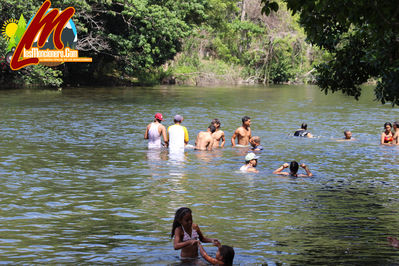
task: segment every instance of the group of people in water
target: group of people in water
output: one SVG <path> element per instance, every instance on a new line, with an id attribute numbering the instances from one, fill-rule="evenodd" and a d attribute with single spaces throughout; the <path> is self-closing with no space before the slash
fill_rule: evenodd
<path id="1" fill-rule="evenodd" d="M 181 256 L 182 260 L 198 258 L 198 249 L 203 258 L 210 263 L 216 265 L 232 265 L 234 257 L 234 249 L 229 246 L 223 245 L 216 239 L 204 237 L 198 225 L 193 224 L 192 211 L 186 207 L 182 207 L 176 211 L 171 233 L 171 237 L 174 238 L 174 250 L 181 249 Z M 167 147 L 169 149 L 169 153 L 184 152 L 185 147 L 189 147 L 189 136 L 186 127 L 181 125 L 184 119 L 181 115 L 174 116 L 174 124 L 166 128 L 161 124 L 164 116 L 160 113 L 156 113 L 152 123 L 148 124 L 143 138 L 148 139 L 148 149 Z M 245 115 L 242 119 L 242 125 L 235 130 L 231 140 L 232 147 L 250 147 L 250 151 L 245 157 L 245 164 L 241 166 L 240 170 L 246 172 L 259 172 L 256 168 L 259 156 L 256 153 L 263 150 L 259 136 L 252 136 L 251 127 L 251 118 Z M 202 151 L 210 151 L 219 147 L 224 147 L 225 143 L 225 135 L 221 128 L 221 123 L 219 119 L 213 119 L 208 127 L 206 131 L 199 132 L 196 138 L 194 149 Z M 313 175 L 306 164 L 293 161 L 289 163 L 284 163 L 273 172 L 273 174 L 295 177 L 312 177 Z M 399 145 L 399 123 L 394 121 L 393 126 L 389 121 L 384 124 L 385 131 L 381 135 L 381 144 L 386 145 Z M 213 243 L 218 249 L 215 259 L 208 255 L 200 243 Z M 313 136 L 307 129 L 307 124 L 303 123 L 299 129 L 295 131 L 293 135 L 299 137 L 313 138 Z M 339 139 L 336 141 L 353 141 L 352 134 L 350 130 L 344 130 L 344 139 Z M 303 168 L 306 174 L 298 174 L 299 167 Z M 289 173 L 283 170 L 289 168 Z M 395 240 L 399 243 L 395 238 L 391 242 Z"/>
<path id="2" fill-rule="evenodd" d="M 395 121 L 394 123 L 393 121 L 393 127 L 392 124 L 390 122 L 386 122 L 384 125 L 384 133 L 383 131 L 381 135 L 381 139 L 380 143 L 383 145 L 399 145 L 399 122 Z"/>
<path id="3" fill-rule="evenodd" d="M 181 115 L 174 116 L 174 124 L 166 128 L 162 125 L 163 117 L 162 113 L 156 113 L 153 122 L 147 125 L 144 138 L 148 140 L 148 149 L 167 147 L 170 153 L 183 152 L 188 145 L 189 137 L 187 128 L 181 125 L 184 119 Z M 242 119 L 242 125 L 236 129 L 231 139 L 231 145 L 234 147 L 251 147 L 251 152 L 245 156 L 245 163 L 239 170 L 249 172 L 259 172 L 256 169 L 258 157 L 254 152 L 262 151 L 263 149 L 259 136 L 252 136 L 251 127 L 251 118 L 245 115 Z M 219 119 L 213 119 L 208 127 L 206 131 L 199 132 L 196 138 L 194 149 L 202 151 L 210 151 L 219 147 L 224 147 L 226 141 L 224 132 L 220 129 L 221 123 Z M 300 166 L 305 169 L 307 174 L 298 176 L 313 176 L 305 164 L 298 164 L 295 160 L 289 164 L 285 163 L 272 173 L 282 175 L 289 175 L 293 177 L 298 177 L 297 173 Z M 303 123 L 300 128 L 294 134 L 294 136 L 313 137 L 307 130 L 307 124 Z M 345 134 L 350 141 L 352 135 L 348 130 L 349 134 Z M 290 169 L 289 173 L 281 171 L 289 167 Z"/>

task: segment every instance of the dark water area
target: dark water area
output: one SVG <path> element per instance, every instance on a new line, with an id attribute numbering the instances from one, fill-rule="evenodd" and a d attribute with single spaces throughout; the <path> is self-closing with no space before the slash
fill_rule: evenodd
<path id="1" fill-rule="evenodd" d="M 399 109 L 373 101 L 373 88 L 366 88 L 359 102 L 341 94 L 325 95 L 315 86 L 277 86 L 273 87 L 230 87 L 216 88 L 180 87 L 71 89 L 60 91 L 36 90 L 16 90 L 0 91 L 1 124 L 0 129 L 0 263 L 5 264 L 141 264 L 178 265 L 180 251 L 174 251 L 170 233 L 175 210 L 183 205 L 193 209 L 193 218 L 206 236 L 217 238 L 224 244 L 235 247 L 235 264 L 353 264 L 398 264 L 399 251 L 388 245 L 386 236 L 399 236 L 399 178 L 398 174 L 399 148 L 378 145 L 384 122 L 399 120 Z M 154 152 L 147 150 L 147 143 L 143 138 L 145 127 L 157 112 L 163 112 L 166 126 L 171 125 L 174 114 L 182 114 L 193 145 L 197 133 L 206 129 L 213 118 L 219 118 L 226 135 L 226 147 L 209 153 L 187 150 L 181 158 L 170 157 L 166 151 Z M 251 117 L 253 135 L 260 136 L 264 149 L 259 155 L 257 175 L 237 171 L 243 163 L 247 148 L 231 148 L 230 139 L 245 114 Z M 315 177 L 294 179 L 272 175 L 273 170 L 292 159 L 307 164 Z M 316 137 L 312 139 L 295 138 L 291 135 L 304 122 L 308 122 L 308 130 Z M 357 141 L 339 142 L 344 130 L 351 130 Z M 214 256 L 217 248 L 205 243 L 205 249 Z"/>

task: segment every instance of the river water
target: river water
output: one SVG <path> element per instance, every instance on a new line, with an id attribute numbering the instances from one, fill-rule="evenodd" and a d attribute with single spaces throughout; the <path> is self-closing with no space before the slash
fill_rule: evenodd
<path id="1" fill-rule="evenodd" d="M 315 86 L 280 86 L 276 87 L 234 87 L 212 88 L 182 87 L 67 89 L 61 91 L 39 90 L 18 90 L 0 91 L 1 126 L 0 131 L 0 262 L 7 264 L 139 264 L 178 265 L 180 251 L 174 251 L 170 232 L 176 208 L 187 206 L 193 210 L 193 218 L 206 236 L 218 238 L 224 244 L 234 246 L 236 254 L 234 262 L 238 264 L 393 264 L 399 262 L 399 251 L 387 244 L 386 236 L 399 236 L 399 178 L 398 174 L 399 148 L 378 145 L 384 122 L 399 119 L 399 109 L 373 101 L 373 88 L 365 88 L 364 95 L 357 101 L 341 94 L 325 95 Z M 219 118 L 227 138 L 226 147 L 212 152 L 197 152 L 189 149 L 181 158 L 169 157 L 167 152 L 149 152 L 143 136 L 145 127 L 157 112 L 163 112 L 166 125 L 171 125 L 174 114 L 182 114 L 193 145 L 197 132 L 205 130 L 212 118 Z M 237 171 L 243 163 L 247 148 L 232 148 L 229 140 L 245 114 L 251 117 L 253 135 L 259 135 L 265 149 L 260 155 L 257 174 L 244 174 Z M 313 178 L 283 178 L 272 174 L 274 169 L 291 160 L 306 163 L 314 174 Z M 294 138 L 292 134 L 302 122 L 306 122 L 315 139 Z M 346 129 L 351 130 L 357 141 L 338 142 Z M 214 257 L 216 248 L 207 243 L 204 248 Z"/>

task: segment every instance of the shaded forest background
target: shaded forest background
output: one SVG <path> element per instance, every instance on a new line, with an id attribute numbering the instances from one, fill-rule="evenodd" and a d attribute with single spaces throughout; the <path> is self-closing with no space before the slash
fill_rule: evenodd
<path id="1" fill-rule="evenodd" d="M 115 0 L 93 1 L 67 0 L 69 1 L 52 1 L 52 7 L 62 9 L 72 5 L 76 10 L 73 20 L 77 27 L 79 56 L 92 57 L 94 63 L 66 63 L 56 67 L 49 67 L 41 65 L 27 67 L 18 71 L 11 71 L 2 57 L 0 72 L 1 86 L 50 86 L 55 87 L 85 85 L 145 85 L 162 83 L 200 85 L 225 83 L 230 84 L 255 83 L 303 83 L 314 82 L 315 70 L 314 66 L 330 58 L 329 54 L 306 42 L 306 37 L 298 22 L 299 17 L 291 15 L 283 1 L 278 1 L 279 7 L 278 12 L 272 12 L 267 16 L 261 13 L 262 5 L 261 0 L 135 0 L 121 1 Z M 43 3 L 42 1 L 1 0 L 0 5 L 0 22 L 13 18 L 18 19 L 22 13 L 28 21 Z M 7 41 L 1 37 L 0 50 L 3 58 L 7 51 Z"/>

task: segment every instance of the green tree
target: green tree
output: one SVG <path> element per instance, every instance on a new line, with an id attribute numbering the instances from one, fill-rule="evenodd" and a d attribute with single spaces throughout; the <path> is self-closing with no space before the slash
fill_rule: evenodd
<path id="1" fill-rule="evenodd" d="M 14 35 L 16 45 L 17 44 L 18 44 L 20 40 L 25 32 L 26 28 L 27 25 L 25 20 L 22 14 L 21 15 L 19 21 L 18 19 L 17 29 Z"/>
<path id="2" fill-rule="evenodd" d="M 333 59 L 317 66 L 317 83 L 325 93 L 340 91 L 357 99 L 361 93 L 360 85 L 372 78 L 378 80 L 375 92 L 376 98 L 383 103 L 389 101 L 394 105 L 399 103 L 399 6 L 396 0 L 373 1 L 365 0 L 356 0 L 352 1 L 342 0 L 327 0 L 323 1 L 307 0 L 283 0 L 292 13 L 300 13 L 300 23 L 304 28 L 308 38 L 312 43 L 328 51 Z M 278 9 L 278 4 L 272 0 L 262 0 L 264 5 L 262 11 L 267 14 Z"/>

